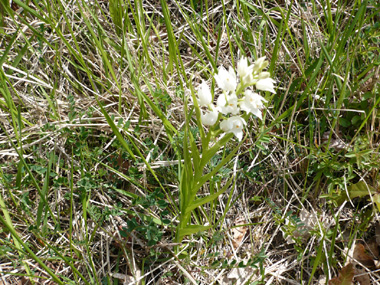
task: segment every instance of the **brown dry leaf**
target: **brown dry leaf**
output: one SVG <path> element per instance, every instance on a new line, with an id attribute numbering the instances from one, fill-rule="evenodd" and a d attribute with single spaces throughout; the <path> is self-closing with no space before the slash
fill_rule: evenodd
<path id="1" fill-rule="evenodd" d="M 369 276 L 367 271 L 363 268 L 355 268 L 355 280 L 361 285 L 371 285 L 370 277 Z"/>
<path id="2" fill-rule="evenodd" d="M 366 249 L 367 254 L 373 258 L 374 260 L 375 265 L 377 264 L 379 259 L 380 259 L 379 251 L 377 242 L 375 237 L 368 242 L 367 242 L 365 247 Z"/>
<path id="3" fill-rule="evenodd" d="M 239 226 L 247 223 L 244 217 L 238 217 L 235 221 L 235 226 L 231 231 L 232 239 L 233 237 L 232 243 L 235 249 L 237 249 L 240 245 L 248 229 L 248 227 L 246 226 Z"/>
<path id="4" fill-rule="evenodd" d="M 355 261 L 354 263 L 358 262 L 360 264 L 356 264 L 354 272 L 355 272 L 355 280 L 361 285 L 370 285 L 371 283 L 370 278 L 367 271 L 360 265 L 362 265 L 372 270 L 372 269 L 376 269 L 375 262 L 373 258 L 366 251 L 367 248 L 362 244 L 361 243 L 357 243 L 354 248 L 353 257 Z"/>
<path id="5" fill-rule="evenodd" d="M 364 245 L 360 243 L 355 244 L 355 248 L 353 254 L 353 258 L 358 262 L 369 269 L 374 269 L 376 268 L 374 260 L 368 253 L 367 255 L 366 249 Z"/>
<path id="6" fill-rule="evenodd" d="M 124 160 L 121 153 L 120 153 L 117 159 L 117 165 L 122 173 L 127 175 L 129 168 L 130 165 L 128 160 Z"/>
<path id="7" fill-rule="evenodd" d="M 339 273 L 338 276 L 332 279 L 327 283 L 330 285 L 349 285 L 353 284 L 354 271 L 354 267 L 352 263 L 349 263 L 349 264 L 342 268 Z"/>

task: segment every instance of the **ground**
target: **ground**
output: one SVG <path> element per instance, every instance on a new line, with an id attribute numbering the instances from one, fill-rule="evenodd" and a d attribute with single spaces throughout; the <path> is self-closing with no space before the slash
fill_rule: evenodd
<path id="1" fill-rule="evenodd" d="M 14 0 L 0 3 L 0 113 L 0 209 L 0 284 L 362 284 L 378 284 L 380 279 L 377 271 L 380 257 L 379 194 L 379 85 L 380 7 L 377 1 L 262 1 L 162 0 L 26 1 Z M 264 70 L 275 80 L 273 93 L 250 87 L 265 98 L 261 119 L 254 115 L 246 116 L 242 139 L 222 132 L 218 123 L 213 126 L 202 125 L 197 98 L 201 81 L 209 85 L 214 104 L 222 91 L 215 78 L 221 67 L 234 69 L 243 55 L 251 65 L 264 55 L 269 64 Z M 190 192 L 196 188 L 195 181 L 202 181 L 192 198 Z"/>

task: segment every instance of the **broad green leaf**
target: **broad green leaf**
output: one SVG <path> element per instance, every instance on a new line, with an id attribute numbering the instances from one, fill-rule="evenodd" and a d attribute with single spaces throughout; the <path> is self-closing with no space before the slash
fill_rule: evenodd
<path id="1" fill-rule="evenodd" d="M 227 134 L 216 143 L 215 144 L 215 145 L 206 151 L 202 153 L 202 158 L 199 166 L 203 168 L 222 147 L 234 136 L 232 135 L 234 134 L 230 133 L 228 134 Z"/>
<path id="2" fill-rule="evenodd" d="M 217 198 L 220 195 L 225 192 L 230 185 L 234 177 L 231 177 L 230 179 L 225 185 L 222 189 L 215 193 L 211 195 L 207 196 L 203 198 L 198 199 L 192 202 L 190 206 L 189 205 L 185 211 L 185 213 L 189 213 L 196 208 L 208 202 L 210 202 Z"/>
<path id="3" fill-rule="evenodd" d="M 349 186 L 348 185 L 347 190 L 351 199 L 358 197 L 363 197 L 372 194 L 376 193 L 376 190 L 371 187 L 372 186 L 367 185 L 364 181 L 361 181 L 357 183 Z"/>
<path id="4" fill-rule="evenodd" d="M 350 152 L 345 155 L 345 156 L 350 158 L 357 157 L 361 157 L 369 154 L 373 152 L 373 150 L 371 149 L 367 149 L 369 150 L 365 150 L 357 152 Z"/>
<path id="5" fill-rule="evenodd" d="M 342 117 L 340 118 L 339 119 L 339 124 L 344 127 L 349 127 L 351 125 L 350 121 Z"/>
<path id="6" fill-rule="evenodd" d="M 359 197 L 363 197 L 367 196 L 371 194 L 375 194 L 376 190 L 372 187 L 368 185 L 363 181 L 351 185 L 347 187 L 347 191 L 342 191 L 338 197 L 336 199 L 337 204 L 340 205 L 344 202 L 348 200 L 353 199 Z M 348 199 L 347 192 L 349 196 L 349 198 Z"/>
<path id="7" fill-rule="evenodd" d="M 352 125 L 356 125 L 360 123 L 361 117 L 362 116 L 357 115 L 355 116 L 351 119 L 351 121 Z"/>
<path id="8" fill-rule="evenodd" d="M 194 225 L 190 225 L 184 228 L 180 228 L 179 231 L 179 240 L 182 240 L 182 238 L 188 235 L 194 234 L 199 232 L 208 230 L 209 229 L 213 227 L 211 226 Z"/>
<path id="9" fill-rule="evenodd" d="M 220 169 L 234 158 L 236 153 L 245 140 L 243 139 L 224 159 L 216 166 L 213 168 L 211 172 L 203 176 L 197 181 L 198 183 L 193 185 L 192 193 L 195 195 L 200 188 L 205 183 L 220 170 Z M 231 139 L 230 135 L 232 136 L 232 134 L 226 134 L 223 138 L 228 136 Z M 201 161 L 201 165 L 202 167 L 202 163 Z"/>
<path id="10" fill-rule="evenodd" d="M 379 212 L 380 212 L 380 194 L 376 194 L 373 196 L 373 200 L 376 205 Z"/>

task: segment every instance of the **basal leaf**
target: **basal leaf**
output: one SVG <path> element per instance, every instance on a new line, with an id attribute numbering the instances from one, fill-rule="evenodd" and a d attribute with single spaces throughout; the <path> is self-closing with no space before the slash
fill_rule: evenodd
<path id="1" fill-rule="evenodd" d="M 367 196 L 371 194 L 375 194 L 376 190 L 372 187 L 367 184 L 363 181 L 359 181 L 358 183 L 354 184 L 351 185 L 347 187 L 347 191 L 341 191 L 340 195 L 336 198 L 335 199 L 338 205 L 340 205 L 344 202 L 348 200 L 353 199 L 359 197 L 363 197 Z M 348 199 L 347 192 L 349 196 L 349 198 Z"/>
<path id="2" fill-rule="evenodd" d="M 188 225 L 187 227 L 180 229 L 179 230 L 179 240 L 182 240 L 182 238 L 188 235 L 194 234 L 203 231 L 205 231 L 211 228 L 212 226 L 192 225 Z"/>
<path id="3" fill-rule="evenodd" d="M 354 184 L 351 185 L 347 187 L 347 190 L 351 199 L 358 197 L 363 197 L 372 194 L 376 193 L 376 191 L 370 186 L 363 181 L 359 181 L 358 183 Z"/>

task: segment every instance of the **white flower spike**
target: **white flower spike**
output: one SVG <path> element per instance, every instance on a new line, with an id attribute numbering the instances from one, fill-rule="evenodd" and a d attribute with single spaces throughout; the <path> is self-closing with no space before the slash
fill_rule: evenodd
<path id="1" fill-rule="evenodd" d="M 243 129 L 247 123 L 242 117 L 251 114 L 262 120 L 262 110 L 266 101 L 263 96 L 246 88 L 253 85 L 256 86 L 256 90 L 268 91 L 274 93 L 276 93 L 274 83 L 276 82 L 270 76 L 269 72 L 263 71 L 269 64 L 265 57 L 258 58 L 254 64 L 250 65 L 248 59 L 242 56 L 238 62 L 236 72 L 231 66 L 227 71 L 223 66 L 219 66 L 218 73 L 214 75 L 217 85 L 222 90 L 217 97 L 216 106 L 213 103 L 213 97 L 211 93 L 210 88 L 203 80 L 198 89 L 197 100 L 201 109 L 201 121 L 204 126 L 213 126 L 219 122 L 219 112 L 223 113 L 223 120 L 220 121 L 220 129 L 226 133 L 233 133 L 240 142 L 243 137 Z"/>
<path id="2" fill-rule="evenodd" d="M 209 87 L 205 81 L 202 81 L 202 82 L 198 90 L 198 95 L 199 99 L 198 102 L 200 106 L 208 106 L 212 101 L 212 95 Z"/>
<path id="3" fill-rule="evenodd" d="M 218 70 L 218 74 L 215 74 L 214 77 L 219 87 L 220 88 L 225 91 L 235 91 L 237 85 L 236 76 L 236 75 L 232 67 L 229 67 L 229 71 L 227 71 L 222 65 Z"/>

